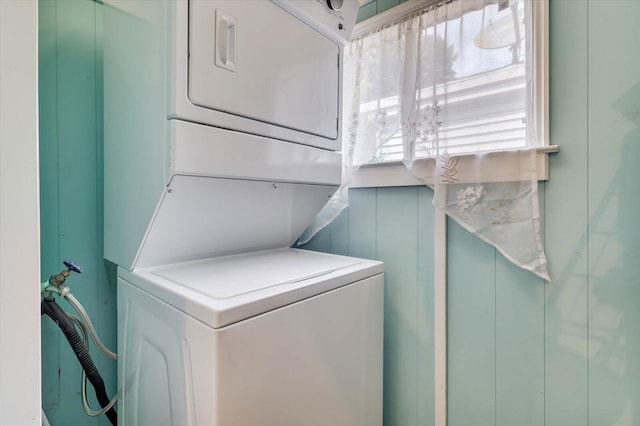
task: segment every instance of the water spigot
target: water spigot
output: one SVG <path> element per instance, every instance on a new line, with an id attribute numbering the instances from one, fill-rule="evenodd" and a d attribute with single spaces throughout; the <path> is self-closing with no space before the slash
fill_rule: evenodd
<path id="1" fill-rule="evenodd" d="M 81 273 L 83 272 L 83 268 L 75 263 L 71 260 L 68 259 L 63 262 L 67 269 L 63 270 L 58 274 L 50 276 L 49 283 L 59 288 L 62 284 L 63 285 L 66 279 L 70 274 L 72 272 Z"/>

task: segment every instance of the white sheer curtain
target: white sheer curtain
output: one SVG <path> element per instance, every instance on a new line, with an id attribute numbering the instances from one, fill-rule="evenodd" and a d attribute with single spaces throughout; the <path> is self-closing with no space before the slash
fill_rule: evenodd
<path id="1" fill-rule="evenodd" d="M 402 102 L 399 98 L 403 69 L 404 46 L 402 30 L 397 26 L 391 26 L 354 41 L 346 48 L 344 70 L 343 121 L 343 156 L 342 185 L 300 237 L 296 245 L 305 244 L 318 232 L 334 220 L 348 204 L 348 190 L 354 173 L 362 165 L 371 161 L 380 147 L 392 138 L 401 128 L 400 106 Z"/>
<path id="2" fill-rule="evenodd" d="M 303 243 L 335 217 L 347 204 L 347 189 L 354 171 L 361 165 L 370 161 L 385 143 L 387 158 L 393 158 L 394 152 L 417 178 L 434 188 L 434 204 L 472 233 L 495 247 L 513 263 L 547 280 L 546 258 L 540 239 L 536 148 L 537 143 L 533 113 L 531 0 L 456 0 L 415 14 L 398 23 L 357 40 L 348 48 L 346 61 L 343 145 L 345 183 L 317 220 L 300 238 Z M 510 168 L 507 182 L 494 169 L 496 150 Z"/>

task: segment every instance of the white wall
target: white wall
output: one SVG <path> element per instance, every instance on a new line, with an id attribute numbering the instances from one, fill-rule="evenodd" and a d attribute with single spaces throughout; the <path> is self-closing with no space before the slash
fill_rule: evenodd
<path id="1" fill-rule="evenodd" d="M 40 279 L 38 180 L 38 163 L 37 28 L 37 2 L 33 0 L 0 0 L 0 426 L 28 426 L 41 424 L 39 283 Z"/>

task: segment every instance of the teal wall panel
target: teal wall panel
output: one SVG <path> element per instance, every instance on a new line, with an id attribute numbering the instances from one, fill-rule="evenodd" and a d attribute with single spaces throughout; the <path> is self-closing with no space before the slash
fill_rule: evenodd
<path id="1" fill-rule="evenodd" d="M 448 220 L 447 275 L 447 304 L 448 398 L 448 419 L 451 426 L 473 425 L 478 426 L 496 425 L 496 310 L 495 249 L 471 235 L 453 221 Z"/>
<path id="2" fill-rule="evenodd" d="M 417 358 L 416 373 L 418 390 L 416 399 L 417 409 L 417 425 L 426 426 L 433 426 L 434 422 L 434 369 L 434 330 L 433 326 L 434 316 L 433 306 L 434 294 L 434 247 L 433 243 L 434 237 L 434 210 L 432 206 L 433 198 L 433 192 L 425 187 L 418 187 L 417 220 L 417 277 L 418 281 L 417 294 L 417 313 L 416 317 L 417 339 Z"/>
<path id="3" fill-rule="evenodd" d="M 104 260 L 103 252 L 104 242 L 104 210 L 103 206 L 104 192 L 103 156 L 104 152 L 103 139 L 104 132 L 103 119 L 103 55 L 102 57 L 104 32 L 103 23 L 103 6 L 96 5 L 95 14 L 96 40 L 95 45 L 96 53 L 95 57 L 96 65 L 96 179 L 96 223 L 97 227 L 95 248 L 97 279 L 97 311 L 96 316 L 101 338 L 108 348 L 115 351 L 117 347 L 117 298 L 116 294 L 117 272 L 116 265 Z M 111 391 L 108 396 L 113 396 L 117 388 L 117 363 L 101 355 L 98 355 L 97 366 L 103 375 L 106 387 Z M 107 419 L 101 418 L 101 424 L 108 425 Z"/>
<path id="4" fill-rule="evenodd" d="M 85 268 L 84 274 L 70 276 L 68 283 L 72 292 L 82 303 L 107 346 L 116 349 L 115 296 L 115 281 L 107 281 L 107 270 L 102 253 L 102 30 L 102 4 L 87 0 L 42 0 L 39 4 L 40 41 L 39 45 L 40 135 L 42 274 L 43 279 L 63 269 L 62 260 L 69 257 Z M 43 405 L 52 426 L 73 425 L 109 425 L 105 417 L 90 418 L 82 410 L 79 396 L 81 369 L 73 353 L 57 328 L 47 318 L 43 318 L 42 341 L 43 367 Z M 92 345 L 90 352 L 104 379 L 110 396 L 116 394 L 116 362 L 104 358 Z M 92 395 L 89 400 L 94 408 L 99 406 Z M 59 302 L 64 309 L 72 310 L 64 300 Z"/>
<path id="5" fill-rule="evenodd" d="M 310 250 L 322 252 L 331 252 L 331 224 L 329 224 L 315 235 L 313 239 L 306 244 L 305 247 Z"/>
<path id="6" fill-rule="evenodd" d="M 640 36 L 640 2 L 628 0 L 619 2 L 594 1 L 590 3 L 588 20 L 589 74 L 588 122 L 589 146 L 588 169 L 588 212 L 589 216 L 588 241 L 589 362 L 588 367 L 589 393 L 589 424 L 640 424 L 640 262 L 640 227 L 638 223 L 640 168 L 640 59 L 638 47 Z"/>
<path id="7" fill-rule="evenodd" d="M 97 225 L 96 220 L 96 138 L 95 111 L 96 107 L 95 88 L 95 27 L 94 22 L 95 6 L 89 2 L 59 1 L 57 5 L 57 64 L 58 72 L 57 87 L 59 183 L 58 194 L 60 208 L 59 217 L 59 254 L 71 258 L 87 270 L 84 274 L 69 279 L 73 294 L 80 300 L 95 321 L 97 297 L 96 279 L 97 275 L 95 254 Z M 61 389 L 78 389 L 80 369 L 74 354 L 61 337 L 60 342 L 60 359 L 61 373 L 59 377 Z M 64 421 L 57 420 L 63 424 L 70 421 L 69 410 L 77 411 L 78 401 L 60 399 L 61 405 L 52 411 L 52 421 L 56 419 L 55 410 L 64 414 Z M 85 421 L 81 412 L 74 422 Z"/>
<path id="8" fill-rule="evenodd" d="M 521 269 L 515 268 L 502 255 L 497 255 L 495 263 L 496 296 L 495 303 L 495 330 L 496 340 L 495 344 L 496 404 L 496 425 L 501 426 L 517 425 L 521 426 L 536 425 L 544 425 L 544 386 L 545 366 L 544 333 L 545 285 L 544 281 Z"/>
<path id="9" fill-rule="evenodd" d="M 376 259 L 377 255 L 377 235 L 376 231 L 377 227 L 377 192 L 375 188 L 367 188 L 349 192 L 350 206 L 348 210 L 349 218 L 349 255 L 370 259 Z"/>
<path id="10" fill-rule="evenodd" d="M 387 10 L 400 4 L 400 0 L 376 0 L 376 13 L 381 13 Z"/>
<path id="11" fill-rule="evenodd" d="M 331 252 L 338 254 L 347 255 L 349 251 L 348 231 L 349 219 L 349 215 L 347 210 L 343 210 L 339 216 L 331 223 Z"/>
<path id="12" fill-rule="evenodd" d="M 384 332 L 384 423 L 390 425 L 417 424 L 417 379 L 416 375 L 417 355 L 417 222 L 417 209 L 418 193 L 416 187 L 403 187 L 401 188 L 380 188 L 377 192 L 377 257 L 388 265 L 385 275 Z"/>
<path id="13" fill-rule="evenodd" d="M 587 369 L 588 349 L 587 262 L 588 190 L 587 186 L 588 132 L 587 128 L 588 68 L 588 10 L 586 1 L 555 0 L 550 3 L 550 61 L 551 65 L 550 96 L 551 119 L 550 140 L 561 147 L 561 152 L 550 158 L 551 180 L 545 184 L 545 245 L 553 282 L 545 288 L 545 415 L 547 425 L 586 425 L 588 421 L 588 382 Z"/>
<path id="14" fill-rule="evenodd" d="M 59 206 L 58 193 L 58 149 L 57 144 L 58 124 L 56 79 L 57 81 L 56 10 L 56 3 L 47 1 L 39 4 L 39 112 L 39 148 L 40 196 L 41 212 L 40 216 L 41 240 L 41 267 L 43 280 L 52 271 L 58 271 L 60 257 L 58 239 Z M 41 323 L 41 330 L 43 354 L 42 361 L 42 402 L 45 407 L 54 407 L 60 404 L 60 383 L 56 378 L 60 363 L 59 344 L 59 333 L 55 324 L 45 318 Z"/>
<path id="15" fill-rule="evenodd" d="M 374 0 L 361 6 L 357 18 L 357 22 L 360 22 L 374 16 L 398 5 L 407 0 Z"/>
<path id="16" fill-rule="evenodd" d="M 357 18 L 357 22 L 360 22 L 373 16 L 377 14 L 376 0 L 373 1 L 362 6 L 359 10 L 359 12 Z"/>

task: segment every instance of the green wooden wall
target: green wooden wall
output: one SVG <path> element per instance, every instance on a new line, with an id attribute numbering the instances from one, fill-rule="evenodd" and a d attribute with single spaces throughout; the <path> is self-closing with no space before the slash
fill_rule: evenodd
<path id="1" fill-rule="evenodd" d="M 450 221 L 448 239 L 448 394 L 449 426 L 522 425 L 570 426 L 634 426 L 640 424 L 640 191 L 640 58 L 638 47 L 640 39 L 640 0 L 550 0 L 550 39 L 551 143 L 560 145 L 561 153 L 551 156 L 551 180 L 540 185 L 544 238 L 553 281 L 549 285 L 509 264 L 500 254 Z M 338 220 L 308 244 L 311 249 L 376 258 L 386 262 L 384 425 L 432 425 L 432 331 L 433 305 L 431 192 L 421 187 L 351 189 L 351 207 Z"/>
<path id="2" fill-rule="evenodd" d="M 357 18 L 357 22 L 361 21 L 383 12 L 408 0 L 371 0 L 364 4 L 360 7 L 359 12 Z"/>
<path id="3" fill-rule="evenodd" d="M 116 347 L 116 306 L 115 281 L 107 279 L 115 273 L 112 267 L 104 263 L 102 252 L 102 151 L 102 5 L 88 0 L 40 0 L 39 5 L 39 57 L 41 212 L 41 273 L 43 280 L 62 269 L 62 260 L 70 257 L 85 268 L 84 274 L 72 276 L 67 282 L 73 293 L 85 307 L 105 344 L 114 351 Z M 57 328 L 47 317 L 42 319 L 43 406 L 52 426 L 109 425 L 107 418 L 91 418 L 85 415 L 81 407 L 80 392 L 81 369 L 66 341 Z M 110 396 L 116 393 L 116 363 L 99 354 L 92 345 L 91 354 L 105 381 Z M 66 310 L 73 310 L 64 300 L 58 303 Z M 100 407 L 92 397 L 93 408 Z"/>
<path id="4" fill-rule="evenodd" d="M 640 61 L 637 44 L 640 39 L 640 0 L 551 0 L 551 142 L 561 146 L 561 152 L 551 157 L 551 181 L 540 185 L 545 241 L 553 282 L 548 285 L 507 263 L 499 254 L 450 221 L 448 238 L 449 312 L 449 425 L 634 426 L 640 424 L 640 230 L 638 223 L 640 168 Z M 102 166 L 101 5 L 88 0 L 40 0 L 40 145 L 43 279 L 60 269 L 60 261 L 69 256 L 85 266 L 86 272 L 70 281 L 74 293 L 86 307 L 108 346 L 116 347 L 114 268 L 102 261 Z M 351 208 L 309 244 L 309 248 L 384 260 L 386 265 L 385 336 L 385 426 L 433 425 L 433 396 L 433 261 L 432 192 L 421 187 L 355 189 L 351 193 Z M 43 403 L 53 426 L 107 424 L 105 420 L 91 419 L 81 412 L 79 394 L 80 369 L 57 330 L 45 321 L 43 325 Z M 115 364 L 93 352 L 111 395 L 115 390 Z M 364 6 L 381 10 L 387 2 L 378 0 Z"/>

